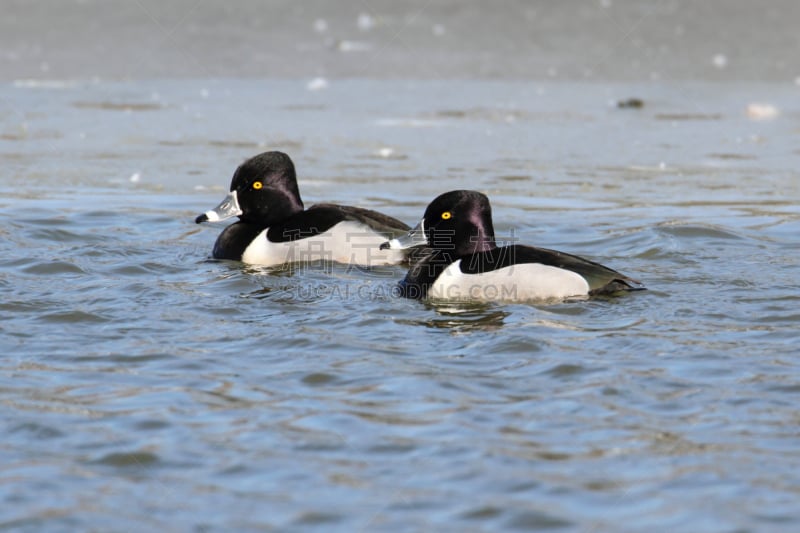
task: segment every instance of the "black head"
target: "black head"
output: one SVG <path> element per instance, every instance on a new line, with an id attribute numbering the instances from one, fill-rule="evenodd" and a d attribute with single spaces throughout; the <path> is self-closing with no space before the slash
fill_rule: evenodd
<path id="1" fill-rule="evenodd" d="M 294 166 L 289 156 L 282 152 L 269 151 L 250 158 L 239 166 L 232 177 L 230 191 L 235 192 L 241 212 L 240 220 L 266 226 L 285 219 L 293 214 L 303 210 L 304 206 L 299 193 Z"/>
<path id="2" fill-rule="evenodd" d="M 426 209 L 423 221 L 426 239 L 431 248 L 442 250 L 453 250 L 454 255 L 461 256 L 487 251 L 495 248 L 494 232 L 489 199 L 478 191 L 457 190 L 442 194 L 433 200 Z"/>

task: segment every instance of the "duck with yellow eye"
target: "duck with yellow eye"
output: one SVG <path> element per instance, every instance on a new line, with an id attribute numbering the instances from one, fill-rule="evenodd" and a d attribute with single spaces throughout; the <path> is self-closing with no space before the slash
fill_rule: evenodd
<path id="1" fill-rule="evenodd" d="M 214 258 L 241 261 L 246 263 L 270 266 L 296 262 L 331 261 L 362 266 L 379 266 L 406 262 L 407 252 L 400 250 L 378 250 L 379 244 L 389 238 L 404 234 L 410 227 L 397 219 L 369 209 L 335 204 L 317 204 L 306 210 L 300 196 L 294 166 L 289 156 L 281 152 L 273 151 L 260 154 L 246 161 L 238 167 L 232 178 L 229 193 L 218 206 L 197 217 L 196 223 L 220 221 L 235 217 L 240 219 L 225 228 L 216 240 L 212 254 Z"/>
<path id="2" fill-rule="evenodd" d="M 404 249 L 423 246 L 429 248 L 410 268 L 400 287 L 401 294 L 410 298 L 456 301 L 509 301 L 513 302 L 559 300 L 642 289 L 641 283 L 607 267 L 580 257 L 552 250 L 522 245 L 496 246 L 489 198 L 476 191 L 458 190 L 442 194 L 431 202 L 419 224 L 404 236 L 382 243 L 381 249 Z"/>

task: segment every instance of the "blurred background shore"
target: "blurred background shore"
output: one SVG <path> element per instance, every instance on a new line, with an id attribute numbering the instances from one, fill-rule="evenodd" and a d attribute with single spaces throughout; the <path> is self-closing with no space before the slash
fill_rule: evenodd
<path id="1" fill-rule="evenodd" d="M 0 80 L 36 79 L 263 78 L 533 79 L 626 81 L 693 80 L 800 82 L 799 36 L 800 4 L 794 0 L 758 2 L 722 0 L 691 1 L 575 0 L 556 2 L 509 0 L 493 3 L 470 0 L 365 0 L 339 1 L 243 0 L 222 3 L 203 0 L 135 0 L 6 0 L 0 20 Z"/>

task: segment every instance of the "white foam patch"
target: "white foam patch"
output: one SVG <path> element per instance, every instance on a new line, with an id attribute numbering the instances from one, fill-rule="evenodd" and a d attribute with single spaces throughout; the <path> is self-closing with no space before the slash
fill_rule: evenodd
<path id="1" fill-rule="evenodd" d="M 308 82 L 306 86 L 307 90 L 312 91 L 318 91 L 326 89 L 329 87 L 329 83 L 327 79 L 320 77 L 316 77 Z"/>
<path id="2" fill-rule="evenodd" d="M 446 268 L 428 290 L 428 298 L 445 300 L 506 301 L 523 301 L 552 300 L 587 295 L 589 291 L 588 281 L 575 272 L 551 266 L 535 263 L 520 264 L 479 274 L 464 274 L 460 268 L 461 259 Z"/>
<path id="3" fill-rule="evenodd" d="M 363 223 L 346 221 L 336 225 L 324 233 L 287 242 L 274 243 L 267 240 L 265 229 L 243 253 L 242 262 L 267 266 L 287 263 L 327 261 L 364 266 L 382 266 L 401 263 L 405 256 L 404 252 L 396 250 L 379 250 L 380 244 L 386 241 L 386 236 L 376 232 Z"/>
<path id="4" fill-rule="evenodd" d="M 18 79 L 13 81 L 13 85 L 18 88 L 41 89 L 71 89 L 77 87 L 78 85 L 77 81 L 68 80 L 46 79 Z"/>

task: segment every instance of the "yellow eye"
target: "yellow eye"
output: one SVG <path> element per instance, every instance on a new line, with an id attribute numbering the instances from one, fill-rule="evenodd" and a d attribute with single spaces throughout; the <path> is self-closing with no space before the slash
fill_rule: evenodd
<path id="1" fill-rule="evenodd" d="M 252 184 L 253 189 L 258 190 L 262 189 L 263 185 L 262 182 L 258 181 L 257 181 Z"/>
<path id="2" fill-rule="evenodd" d="M 452 216 L 451 212 L 447 211 L 446 211 L 441 214 L 441 218 L 444 220 L 449 220 Z"/>

